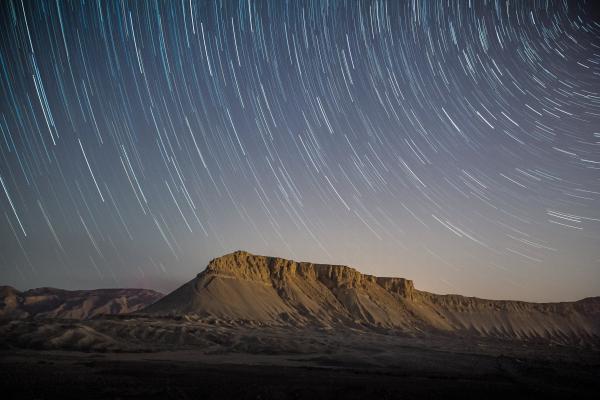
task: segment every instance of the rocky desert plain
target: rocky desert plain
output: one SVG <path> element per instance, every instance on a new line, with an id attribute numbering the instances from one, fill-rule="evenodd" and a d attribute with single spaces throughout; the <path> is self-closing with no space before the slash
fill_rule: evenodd
<path id="1" fill-rule="evenodd" d="M 145 289 L 109 289 L 70 291 L 42 287 L 22 292 L 8 286 L 0 287 L 0 388 L 5 399 L 89 399 L 118 398 L 244 399 L 483 398 L 595 398 L 600 392 L 600 296 L 573 302 L 548 303 L 490 300 L 454 295 L 439 295 L 416 289 L 411 279 L 368 276 L 348 266 L 315 264 L 257 255 L 239 251 L 212 260 L 196 277 L 168 295 Z"/>

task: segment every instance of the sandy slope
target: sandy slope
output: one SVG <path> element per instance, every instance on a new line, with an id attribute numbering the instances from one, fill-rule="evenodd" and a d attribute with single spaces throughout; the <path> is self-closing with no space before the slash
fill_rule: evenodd
<path id="1" fill-rule="evenodd" d="M 241 251 L 213 259 L 204 271 L 192 280 L 143 311 L 150 315 L 192 315 L 230 321 L 244 321 L 248 323 L 279 326 L 360 327 L 391 330 L 412 334 L 430 332 L 526 340 L 548 340 L 560 342 L 582 343 L 600 338 L 600 298 L 590 298 L 575 302 L 553 303 L 536 303 L 490 300 L 453 295 L 439 295 L 416 290 L 412 281 L 401 278 L 385 278 L 362 274 L 348 266 L 315 264 L 255 255 Z"/>

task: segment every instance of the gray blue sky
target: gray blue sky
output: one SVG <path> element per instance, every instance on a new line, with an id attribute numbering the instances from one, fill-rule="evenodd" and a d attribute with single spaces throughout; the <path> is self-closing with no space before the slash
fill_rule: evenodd
<path id="1" fill-rule="evenodd" d="M 576 299 L 600 293 L 600 23 L 593 16 L 590 2 L 542 1 L 242 1 L 238 2 L 116 1 L 61 2 L 11 1 L 0 2 L 0 282 L 23 289 L 40 286 L 75 288 L 135 286 L 168 291 L 194 276 L 213 258 L 236 249 L 309 261 L 351 265 L 366 273 L 414 278 L 417 288 L 437 292 L 540 301 Z"/>

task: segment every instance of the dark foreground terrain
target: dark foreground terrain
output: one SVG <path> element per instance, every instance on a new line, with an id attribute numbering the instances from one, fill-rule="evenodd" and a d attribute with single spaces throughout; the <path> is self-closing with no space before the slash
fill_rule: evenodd
<path id="1" fill-rule="evenodd" d="M 600 362 L 594 353 L 579 355 L 576 361 L 558 351 L 538 352 L 541 357 L 489 354 L 420 348 L 410 343 L 368 356 L 358 356 L 365 350 L 359 348 L 347 352 L 342 349 L 338 353 L 278 354 L 271 355 L 240 353 L 209 354 L 193 350 L 140 353 L 90 353 L 67 351 L 6 349 L 0 352 L 0 391 L 3 399 L 226 399 L 362 399 L 460 398 L 464 399 L 511 398 L 595 398 L 600 391 Z"/>

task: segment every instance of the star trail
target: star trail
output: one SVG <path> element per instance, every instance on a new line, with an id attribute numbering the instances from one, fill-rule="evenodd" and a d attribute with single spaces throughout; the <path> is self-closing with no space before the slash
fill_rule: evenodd
<path id="1" fill-rule="evenodd" d="M 352 265 L 366 273 L 413 278 L 418 288 L 447 293 L 530 300 L 570 300 L 598 294 L 600 283 L 600 25 L 589 1 L 186 1 L 8 1 L 0 4 L 0 214 L 0 281 L 17 287 L 54 286 L 66 288 L 138 286 L 168 290 L 202 270 L 208 260 L 236 249 L 309 261 Z"/>

